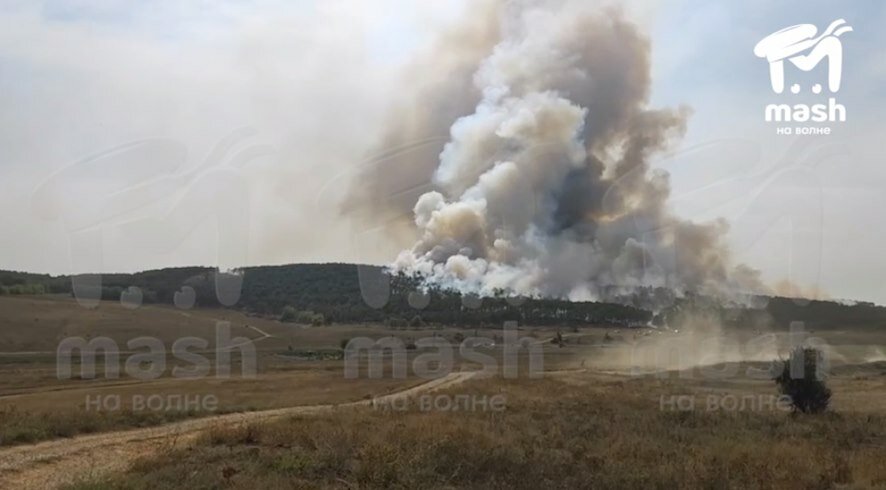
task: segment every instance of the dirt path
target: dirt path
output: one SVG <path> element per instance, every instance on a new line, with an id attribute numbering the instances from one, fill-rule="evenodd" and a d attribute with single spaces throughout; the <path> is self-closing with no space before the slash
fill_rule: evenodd
<path id="1" fill-rule="evenodd" d="M 124 470 L 138 458 L 149 455 L 157 450 L 185 444 L 194 440 L 197 435 L 214 426 L 264 421 L 285 416 L 319 413 L 340 408 L 367 406 L 371 404 L 371 399 L 343 404 L 304 406 L 253 412 L 228 414 L 184 421 L 156 427 L 96 434 L 9 448 L 0 450 L 0 488 L 31 489 L 47 489 L 75 481 L 79 478 L 96 477 L 110 472 Z M 376 402 L 384 402 L 446 388 L 463 382 L 474 376 L 476 372 L 458 372 L 394 393 L 376 398 Z"/>

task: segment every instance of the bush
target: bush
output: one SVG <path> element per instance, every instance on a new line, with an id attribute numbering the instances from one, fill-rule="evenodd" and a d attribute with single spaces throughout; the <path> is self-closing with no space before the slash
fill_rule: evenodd
<path id="1" fill-rule="evenodd" d="M 6 286 L 0 286 L 0 296 L 6 295 L 10 294 L 9 288 Z"/>
<path id="2" fill-rule="evenodd" d="M 297 310 L 290 306 L 286 306 L 283 310 L 279 321 L 286 322 L 294 322 L 296 317 Z"/>
<path id="3" fill-rule="evenodd" d="M 313 324 L 315 315 L 313 311 L 298 311 L 295 317 L 295 322 L 302 324 Z"/>
<path id="4" fill-rule="evenodd" d="M 41 284 L 18 284 L 7 288 L 7 293 L 14 295 L 40 295 L 45 294 L 45 287 Z"/>
<path id="5" fill-rule="evenodd" d="M 326 322 L 324 315 L 309 310 L 305 311 L 299 311 L 291 306 L 285 306 L 281 315 L 280 321 L 284 322 L 304 324 L 311 324 L 317 326 L 325 324 Z"/>
<path id="6" fill-rule="evenodd" d="M 790 397 L 793 411 L 804 413 L 822 413 L 828 408 L 831 395 L 830 389 L 826 387 L 822 373 L 818 373 L 819 367 L 824 361 L 824 353 L 814 348 L 797 347 L 791 353 L 789 359 L 781 361 L 781 373 L 774 379 L 781 393 Z M 792 374 L 792 364 L 797 367 Z M 802 374 L 795 372 L 800 370 L 802 365 Z"/>
<path id="7" fill-rule="evenodd" d="M 422 327 L 423 323 L 422 318 L 418 315 L 414 315 L 408 324 L 412 327 Z"/>

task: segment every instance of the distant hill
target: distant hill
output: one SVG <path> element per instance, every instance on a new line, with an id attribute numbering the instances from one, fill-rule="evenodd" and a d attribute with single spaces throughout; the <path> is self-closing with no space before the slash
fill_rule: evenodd
<path id="1" fill-rule="evenodd" d="M 867 303 L 844 304 L 830 301 L 797 301 L 786 298 L 765 298 L 760 309 L 718 305 L 699 297 L 688 295 L 654 315 L 643 301 L 621 298 L 611 303 L 532 298 L 465 298 L 453 291 L 431 290 L 428 297 L 421 293 L 416 280 L 402 276 L 389 276 L 381 267 L 350 264 L 295 264 L 278 266 L 247 267 L 241 270 L 243 285 L 240 298 L 233 308 L 257 315 L 282 317 L 297 321 L 307 318 L 316 323 L 388 322 L 394 326 L 412 324 L 454 324 L 474 326 L 499 325 L 506 320 L 515 320 L 524 325 L 555 325 L 604 324 L 628 326 L 664 322 L 675 313 L 689 308 L 715 310 L 727 324 L 786 327 L 793 321 L 804 321 L 808 328 L 886 327 L 886 308 Z M 185 288 L 194 289 L 197 306 L 221 307 L 215 297 L 215 269 L 203 267 L 186 267 L 147 271 L 133 274 L 102 274 L 102 298 L 118 302 L 126 288 L 136 287 L 141 290 L 144 304 L 173 304 L 175 294 Z M 0 271 L 0 294 L 71 294 L 71 277 Z M 364 282 L 383 285 L 367 295 L 361 285 L 361 274 Z M 647 291 L 640 296 L 647 298 L 661 292 Z"/>
<path id="2" fill-rule="evenodd" d="M 233 307 L 257 315 L 282 316 L 288 311 L 308 312 L 325 322 L 387 322 L 397 326 L 417 324 L 501 325 L 503 321 L 516 320 L 522 324 L 539 325 L 603 323 L 620 325 L 645 324 L 652 318 L 651 312 L 638 308 L 617 304 L 525 298 L 509 300 L 505 298 L 463 298 L 459 293 L 438 290 L 430 291 L 428 299 L 424 301 L 414 280 L 405 277 L 389 276 L 381 267 L 350 264 L 297 264 L 278 266 L 249 267 L 242 269 L 243 285 L 240 299 Z M 215 269 L 200 267 L 189 267 L 148 271 L 132 274 L 102 274 L 102 299 L 118 301 L 125 290 L 134 286 L 141 290 L 144 304 L 173 304 L 175 293 L 189 286 L 196 294 L 196 304 L 203 307 L 220 307 L 215 296 L 214 283 Z M 0 294 L 71 293 L 71 278 L 67 276 L 53 276 L 4 271 L 0 273 Z M 370 301 L 378 308 L 368 305 L 360 280 L 361 273 L 372 280 L 387 283 L 387 301 Z"/>

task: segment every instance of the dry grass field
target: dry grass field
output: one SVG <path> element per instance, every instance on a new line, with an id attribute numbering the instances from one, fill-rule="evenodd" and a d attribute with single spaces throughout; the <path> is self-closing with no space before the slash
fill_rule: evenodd
<path id="1" fill-rule="evenodd" d="M 839 410 L 817 416 L 794 416 L 783 411 L 661 410 L 661 396 L 707 393 L 703 384 L 684 381 L 626 377 L 577 371 L 552 375 L 542 380 L 483 379 L 450 389 L 450 394 L 503 395 L 507 401 L 504 411 L 425 411 L 414 405 L 407 411 L 359 410 L 312 416 L 300 416 L 277 422 L 220 427 L 209 431 L 191 447 L 163 452 L 137 462 L 127 473 L 72 483 L 69 489 L 173 489 L 187 478 L 190 488 L 629 488 L 773 488 L 882 488 L 886 483 L 886 412 L 854 397 L 842 398 L 840 393 L 872 389 L 849 379 L 835 382 Z M 771 394 L 771 383 L 760 383 L 744 390 Z M 885 366 L 877 368 L 879 394 L 884 393 Z"/>
<path id="2" fill-rule="evenodd" d="M 753 349 L 762 332 L 705 332 L 728 337 L 726 342 L 707 344 L 703 333 L 588 327 L 519 330 L 543 348 L 545 374 L 540 380 L 527 377 L 525 355 L 519 358 L 520 376 L 515 380 L 487 374 L 434 394 L 450 401 L 501 398 L 504 405 L 493 409 L 486 402 L 458 410 L 422 405 L 416 397 L 404 406 L 353 406 L 256 422 L 214 424 L 186 444 L 162 444 L 111 472 L 72 471 L 60 478 L 69 489 L 128 488 L 132 489 L 179 488 L 184 480 L 192 488 L 877 488 L 886 487 L 886 361 L 880 358 L 886 335 L 876 330 L 832 330 L 809 333 L 823 341 L 832 361 L 828 383 L 834 393 L 830 412 L 813 416 L 797 416 L 772 403 L 777 393 L 773 380 L 747 375 L 749 369 L 762 373 L 770 361 L 784 354 L 775 348 Z M 361 335 L 375 339 L 392 335 L 406 341 L 435 335 L 453 341 L 464 336 L 497 337 L 497 329 L 393 328 L 377 325 L 301 326 L 219 309 L 182 311 L 155 305 L 128 311 L 117 303 L 102 304 L 97 310 L 85 310 L 66 297 L 0 298 L 0 439 L 0 445 L 22 446 L 36 441 L 169 423 L 180 419 L 297 406 L 330 406 L 374 399 L 424 382 L 410 371 L 406 379 L 391 378 L 388 364 L 383 378 L 345 378 L 341 357 L 314 355 L 339 351 L 342 341 Z M 157 379 L 57 379 L 55 347 L 66 336 L 107 336 L 123 347 L 130 338 L 152 334 L 168 345 L 185 335 L 213 339 L 217 320 L 230 322 L 233 334 L 255 339 L 258 369 L 255 378 L 236 376 L 239 359 L 233 358 L 235 375 L 227 378 L 180 379 L 165 373 Z M 215 395 L 219 405 L 214 411 L 138 410 L 127 404 L 134 396 Z M 123 403 L 119 410 L 86 409 L 89 397 L 119 396 Z M 455 370 L 475 370 L 480 366 L 457 357 Z M 549 342 L 560 333 L 562 347 Z M 202 352 L 214 362 L 213 350 Z M 784 342 L 784 332 L 771 337 Z"/>
<path id="3" fill-rule="evenodd" d="M 421 337 L 494 336 L 494 331 L 445 328 L 388 328 L 376 325 L 313 326 L 289 324 L 228 310 L 196 309 L 184 312 L 171 307 L 145 306 L 135 310 L 126 309 L 116 302 L 104 302 L 96 310 L 85 309 L 68 296 L 36 296 L 32 297 L 0 297 L 0 446 L 34 442 L 47 439 L 133 427 L 149 426 L 186 418 L 233 412 L 346 402 L 375 397 L 421 382 L 410 370 L 405 379 L 360 377 L 356 379 L 345 379 L 340 355 L 341 342 L 356 337 L 380 338 L 393 335 L 407 342 Z M 156 380 L 131 379 L 123 371 L 117 379 L 105 379 L 103 356 L 97 356 L 97 378 L 81 379 L 76 355 L 71 379 L 58 379 L 56 350 L 60 342 L 67 337 L 109 337 L 119 346 L 121 366 L 132 352 L 126 346 L 127 341 L 143 336 L 156 337 L 169 349 L 177 339 L 190 336 L 206 339 L 210 344 L 208 349 L 197 352 L 209 359 L 212 370 L 206 378 L 186 379 L 171 376 L 172 369 L 180 363 L 170 354 L 167 359 L 167 369 Z M 255 377 L 240 377 L 242 362 L 236 351 L 231 360 L 231 377 L 215 377 L 215 347 L 216 325 L 218 321 L 230 322 L 232 336 L 254 340 L 257 367 Z M 134 400 L 155 395 L 167 396 L 215 397 L 218 407 L 213 410 L 139 410 L 132 406 Z M 87 407 L 89 400 L 111 400 L 120 399 L 120 406 L 112 411 Z M 547 330 L 531 333 L 543 339 L 555 335 Z"/>

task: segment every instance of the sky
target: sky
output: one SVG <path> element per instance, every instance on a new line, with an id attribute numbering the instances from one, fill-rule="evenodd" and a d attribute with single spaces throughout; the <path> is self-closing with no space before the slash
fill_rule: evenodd
<path id="1" fill-rule="evenodd" d="M 139 0 L 4 1 L 0 6 L 0 228 L 0 268 L 52 273 L 131 271 L 198 264 L 227 267 L 296 262 L 353 261 L 383 263 L 394 258 L 392 245 L 364 244 L 355 224 L 336 205 L 348 190 L 343 183 L 364 165 L 392 106 L 402 100 L 404 66 L 434 43 L 438 33 L 470 12 L 470 1 L 245 0 L 152 2 Z M 886 6 L 878 1 L 686 2 L 630 2 L 623 7 L 650 37 L 652 48 L 652 107 L 689 106 L 693 111 L 685 137 L 655 164 L 671 173 L 673 211 L 687 219 L 702 221 L 723 217 L 731 224 L 727 237 L 738 260 L 758 269 L 771 284 L 787 277 L 807 288 L 818 287 L 830 297 L 886 303 L 886 285 L 880 276 L 886 269 L 886 223 L 878 211 L 886 208 L 886 173 L 881 151 L 886 117 Z M 831 124 L 831 135 L 784 135 L 762 117 L 769 103 L 817 102 L 828 97 L 772 93 L 767 62 L 753 54 L 754 45 L 768 34 L 796 24 L 815 24 L 819 30 L 841 17 L 854 29 L 843 36 L 843 84 L 835 99 L 846 107 L 847 121 Z M 804 83 L 823 73 L 797 74 Z"/>

